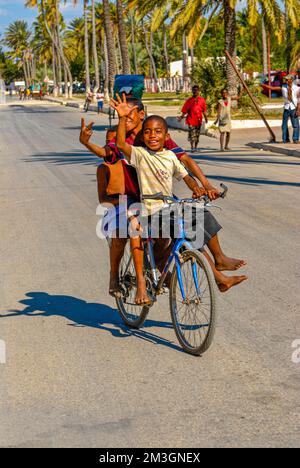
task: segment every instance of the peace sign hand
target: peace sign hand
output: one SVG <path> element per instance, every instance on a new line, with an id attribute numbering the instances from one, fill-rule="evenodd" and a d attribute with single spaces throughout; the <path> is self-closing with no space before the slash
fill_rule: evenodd
<path id="1" fill-rule="evenodd" d="M 115 101 L 112 97 L 110 101 L 110 106 L 117 111 L 119 118 L 126 117 L 135 109 L 138 109 L 138 106 L 129 106 L 127 102 L 125 93 L 123 93 L 122 100 L 119 95 L 120 94 L 116 94 L 117 101 L 116 99 Z"/>
<path id="2" fill-rule="evenodd" d="M 83 145 L 87 145 L 90 139 L 93 134 L 93 132 L 92 128 L 94 124 L 94 122 L 89 123 L 86 127 L 85 122 L 85 121 L 82 117 L 81 122 L 81 130 L 79 140 Z"/>

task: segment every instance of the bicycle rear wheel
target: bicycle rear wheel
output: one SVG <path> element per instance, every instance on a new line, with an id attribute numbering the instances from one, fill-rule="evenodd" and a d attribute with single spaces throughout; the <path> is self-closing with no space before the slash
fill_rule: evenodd
<path id="1" fill-rule="evenodd" d="M 180 265 L 180 269 L 181 283 L 179 280 L 175 263 L 172 275 L 170 289 L 170 308 L 172 320 L 176 335 L 180 344 L 186 352 L 195 355 L 201 355 L 208 349 L 212 342 L 215 330 L 216 314 L 216 302 L 215 283 L 212 271 L 207 261 L 203 255 L 197 251 L 189 250 L 182 253 L 182 261 Z M 185 300 L 182 296 L 182 288 L 185 294 Z"/>
<path id="2" fill-rule="evenodd" d="M 120 314 L 125 324 L 130 327 L 135 328 L 140 328 L 144 323 L 149 311 L 149 306 L 139 306 L 134 303 L 136 294 L 136 276 L 133 261 L 130 250 L 130 243 L 127 242 L 122 260 L 121 259 L 119 270 L 120 296 L 119 294 L 116 298 L 116 303 Z"/>

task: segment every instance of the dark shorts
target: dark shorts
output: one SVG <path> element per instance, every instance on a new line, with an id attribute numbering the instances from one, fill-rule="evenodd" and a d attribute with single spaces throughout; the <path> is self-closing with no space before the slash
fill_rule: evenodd
<path id="1" fill-rule="evenodd" d="M 199 211 L 189 207 L 188 212 L 185 217 L 184 229 L 185 233 L 185 238 L 191 243 L 194 248 L 201 248 L 208 243 L 210 239 L 216 235 L 222 228 L 221 226 L 212 214 L 206 209 Z M 143 229 L 143 236 L 146 237 L 148 232 L 147 227 L 151 226 L 150 232 L 152 238 L 171 238 L 175 240 L 182 237 L 180 233 L 180 227 L 178 223 L 178 215 L 176 212 L 168 210 L 161 210 L 150 217 L 142 219 L 141 222 Z M 163 216 L 168 211 L 170 216 Z"/>

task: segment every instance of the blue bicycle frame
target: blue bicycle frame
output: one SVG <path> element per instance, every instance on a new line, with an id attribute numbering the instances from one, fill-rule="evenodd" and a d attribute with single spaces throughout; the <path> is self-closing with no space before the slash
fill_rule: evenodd
<path id="1" fill-rule="evenodd" d="M 184 229 L 184 221 L 182 217 L 179 217 L 177 221 L 179 228 L 180 237 L 176 241 L 173 247 L 167 262 L 161 275 L 160 279 L 158 279 L 154 255 L 153 250 L 153 241 L 151 237 L 151 231 L 146 239 L 147 247 L 147 251 L 149 258 L 150 265 L 154 288 L 159 291 L 162 287 L 163 283 L 172 263 L 173 259 L 175 259 L 176 268 L 179 286 L 182 298 L 184 300 L 186 299 L 186 295 L 184 290 L 182 277 L 181 266 L 181 256 L 180 251 L 183 246 L 189 250 L 193 250 L 193 248 L 189 241 L 187 241 Z M 200 294 L 197 267 L 194 262 L 192 266 L 193 277 L 197 293 Z"/>

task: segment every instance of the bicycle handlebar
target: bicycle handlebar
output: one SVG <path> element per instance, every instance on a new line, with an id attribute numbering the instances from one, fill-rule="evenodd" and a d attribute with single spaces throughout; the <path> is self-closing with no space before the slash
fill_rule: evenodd
<path id="1" fill-rule="evenodd" d="M 209 199 L 207 195 L 202 196 L 198 198 L 191 198 L 179 199 L 178 197 L 172 196 L 166 196 L 161 192 L 151 195 L 145 195 L 141 196 L 142 200 L 160 200 L 166 203 L 168 202 L 175 203 L 191 203 L 204 201 L 206 203 L 204 204 L 209 203 Z M 228 190 L 228 188 L 225 184 L 221 183 L 220 186 L 222 187 L 223 191 L 224 192 L 220 193 L 219 197 L 224 199 L 227 194 Z"/>

